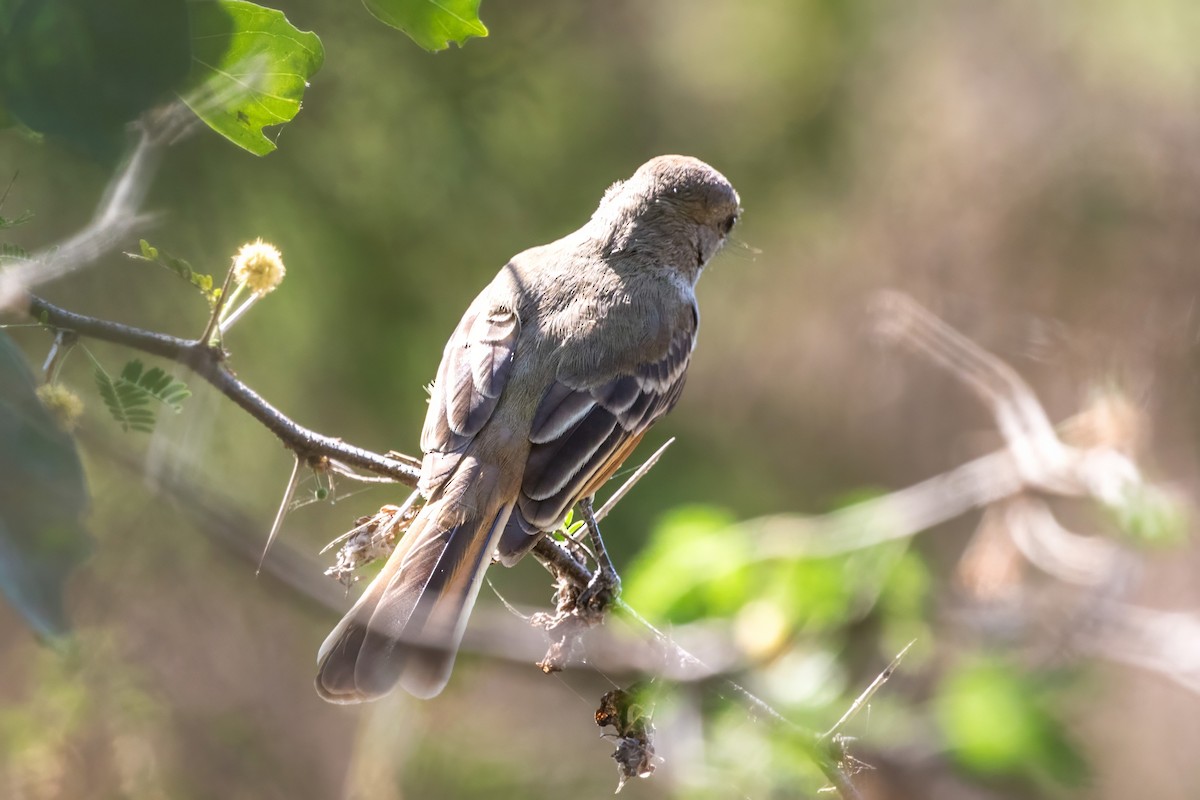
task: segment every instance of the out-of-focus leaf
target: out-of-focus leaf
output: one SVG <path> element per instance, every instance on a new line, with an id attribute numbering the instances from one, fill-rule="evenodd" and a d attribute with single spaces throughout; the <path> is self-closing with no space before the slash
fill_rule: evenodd
<path id="1" fill-rule="evenodd" d="M 73 438 L 63 431 L 35 395 L 35 378 L 12 340 L 0 331 L 0 590 L 37 633 L 50 639 L 68 633 L 69 626 L 63 607 L 64 584 L 71 571 L 86 557 L 91 543 L 80 522 L 89 500 L 83 473 Z"/>
<path id="2" fill-rule="evenodd" d="M 932 583 L 928 567 L 922 559 L 910 550 L 906 550 L 888 572 L 880 593 L 879 604 L 887 616 L 898 621 L 908 620 L 914 621 L 923 619 L 927 612 L 927 604 Z"/>
<path id="3" fill-rule="evenodd" d="M 112 0 L 100 3 L 89 0 L 26 0 L 15 7 L 0 5 L 0 19 L 11 9 L 11 27 L 0 48 L 0 91 L 6 111 L 30 129 L 63 138 L 91 155 L 108 159 L 121 152 L 124 126 L 144 110 L 166 98 L 187 73 L 189 66 L 188 16 L 185 0 Z"/>
<path id="4" fill-rule="evenodd" d="M 961 764 L 978 773 L 1050 778 L 1065 785 L 1077 785 L 1087 778 L 1087 764 L 1067 738 L 1063 726 L 1047 709 L 1047 690 L 1038 680 L 1022 673 L 1016 666 L 996 661 L 987 661 L 966 666 L 949 676 L 941 685 L 935 708 L 947 746 Z"/>
<path id="5" fill-rule="evenodd" d="M 308 80 L 322 65 L 324 55 L 321 41 L 314 33 L 300 31 L 289 22 L 282 12 L 239 0 L 187 0 L 192 32 L 192 66 L 179 96 L 213 130 L 252 153 L 263 156 L 277 148 L 262 128 L 286 123 L 297 115 Z"/>
<path id="6" fill-rule="evenodd" d="M 403 32 L 424 49 L 434 52 L 446 49 L 452 42 L 462 46 L 467 39 L 474 37 L 486 37 L 489 32 L 478 16 L 480 0 L 363 0 L 365 7 L 380 21 Z"/>
<path id="7" fill-rule="evenodd" d="M 795 627 L 811 630 L 824 630 L 837 627 L 849 618 L 856 594 L 854 581 L 846 579 L 845 558 L 825 558 L 783 562 L 771 565 L 767 579 L 757 582 L 757 592 L 776 598 Z"/>
<path id="8" fill-rule="evenodd" d="M 1118 526 L 1128 537 L 1142 544 L 1164 546 L 1178 545 L 1187 538 L 1188 521 L 1186 504 L 1179 498 L 1152 485 L 1141 485 L 1120 505 L 1115 508 Z"/>
<path id="9" fill-rule="evenodd" d="M 640 612 L 655 618 L 683 622 L 707 615 L 730 615 L 748 600 L 751 590 L 744 566 L 749 554 L 742 538 L 732 533 L 733 516 L 724 509 L 698 505 L 677 508 L 662 517 L 654 528 L 648 544 L 625 574 L 623 595 Z"/>

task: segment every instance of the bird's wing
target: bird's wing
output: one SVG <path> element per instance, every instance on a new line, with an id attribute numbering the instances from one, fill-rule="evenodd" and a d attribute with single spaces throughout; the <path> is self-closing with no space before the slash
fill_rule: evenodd
<path id="1" fill-rule="evenodd" d="M 498 306 L 467 312 L 448 342 L 430 396 L 430 404 L 421 438 L 421 449 L 426 453 L 421 488 L 428 493 L 440 486 L 455 468 L 464 451 L 491 416 L 510 376 L 521 325 L 518 316 L 512 309 Z"/>
<path id="2" fill-rule="evenodd" d="M 661 356 L 599 383 L 584 385 L 561 376 L 547 388 L 533 419 L 530 436 L 531 446 L 517 507 L 527 532 L 553 529 L 576 501 L 594 493 L 619 467 L 651 425 L 670 410 L 680 397 L 699 319 L 693 306 L 684 323 L 678 326 Z"/>

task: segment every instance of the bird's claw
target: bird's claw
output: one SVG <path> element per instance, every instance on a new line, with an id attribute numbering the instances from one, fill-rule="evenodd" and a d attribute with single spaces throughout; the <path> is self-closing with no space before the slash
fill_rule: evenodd
<path id="1" fill-rule="evenodd" d="M 576 607 L 591 614 L 602 615 L 609 609 L 620 595 L 621 589 L 621 581 L 615 570 L 610 567 L 601 567 L 596 570 L 592 578 L 578 597 L 576 603 Z"/>

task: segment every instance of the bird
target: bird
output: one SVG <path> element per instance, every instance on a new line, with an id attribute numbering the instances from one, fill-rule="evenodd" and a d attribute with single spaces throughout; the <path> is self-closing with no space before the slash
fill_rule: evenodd
<path id="1" fill-rule="evenodd" d="M 680 398 L 700 321 L 694 286 L 707 263 L 721 248 L 741 213 L 739 194 L 721 173 L 693 156 L 665 155 L 648 160 L 630 177 L 609 187 L 591 218 L 574 233 L 515 255 L 468 307 L 447 343 L 432 387 L 420 444 L 424 454 L 418 488 L 426 501 L 380 572 L 319 648 L 316 690 L 324 700 L 343 704 L 375 700 L 399 686 L 417 698 L 433 698 L 445 688 L 485 572 L 494 559 L 511 567 L 534 546 L 543 532 L 556 529 L 577 502 L 592 497 L 622 464 L 649 430 Z"/>

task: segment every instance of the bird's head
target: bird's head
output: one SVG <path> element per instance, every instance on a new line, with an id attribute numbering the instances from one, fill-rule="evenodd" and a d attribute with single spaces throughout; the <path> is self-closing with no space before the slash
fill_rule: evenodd
<path id="1" fill-rule="evenodd" d="M 738 194 L 723 175 L 704 162 L 689 156 L 663 155 L 652 159 L 641 166 L 633 176 L 610 187 L 592 219 L 591 226 L 605 240 L 606 248 L 612 254 L 645 255 L 657 267 L 674 269 L 695 280 L 709 259 L 720 249 L 741 212 Z"/>

